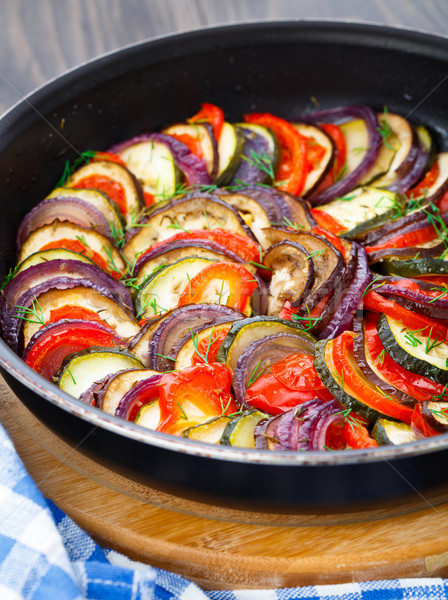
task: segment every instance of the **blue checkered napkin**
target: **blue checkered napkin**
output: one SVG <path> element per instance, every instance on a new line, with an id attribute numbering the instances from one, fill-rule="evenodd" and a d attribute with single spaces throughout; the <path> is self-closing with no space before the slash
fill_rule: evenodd
<path id="1" fill-rule="evenodd" d="M 0 600 L 154 600 L 266 600 L 448 600 L 448 581 L 440 579 L 409 579 L 326 586 L 313 586 L 281 590 L 229 591 L 204 592 L 192 583 L 175 574 L 132 561 L 118 553 L 100 548 L 89 536 L 51 502 L 44 499 L 18 457 L 6 433 L 0 424 Z"/>

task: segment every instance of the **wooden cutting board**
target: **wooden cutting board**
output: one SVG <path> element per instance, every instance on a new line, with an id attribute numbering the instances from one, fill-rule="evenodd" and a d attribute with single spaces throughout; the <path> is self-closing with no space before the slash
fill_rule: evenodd
<path id="1" fill-rule="evenodd" d="M 50 498 L 101 544 L 124 553 L 134 559 L 182 574 L 206 589 L 253 589 L 362 581 L 373 579 L 424 576 L 448 576 L 448 503 L 410 514 L 384 518 L 387 512 L 363 515 L 346 515 L 337 523 L 334 516 L 305 516 L 299 526 L 298 517 L 247 513 L 203 505 L 167 495 L 132 482 L 100 466 L 63 442 L 36 419 L 17 399 L 1 380 L 0 419 L 12 438 L 23 461 L 45 496 Z M 373 520 L 358 522 L 360 518 Z"/>

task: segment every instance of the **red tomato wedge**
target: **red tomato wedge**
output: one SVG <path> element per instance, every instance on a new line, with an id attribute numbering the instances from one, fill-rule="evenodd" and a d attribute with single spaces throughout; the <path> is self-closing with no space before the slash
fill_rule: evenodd
<path id="1" fill-rule="evenodd" d="M 419 197 L 425 194 L 426 190 L 427 190 L 434 184 L 437 179 L 439 175 L 440 169 L 437 161 L 434 161 L 429 171 L 428 170 L 423 179 L 413 188 L 406 191 L 405 194 L 410 199 Z"/>
<path id="2" fill-rule="evenodd" d="M 279 189 L 299 196 L 303 189 L 308 171 L 307 147 L 305 139 L 288 121 L 269 113 L 253 113 L 243 116 L 246 122 L 264 126 L 272 130 L 278 141 L 280 148 L 280 160 L 276 175 Z"/>
<path id="3" fill-rule="evenodd" d="M 344 437 L 348 446 L 353 449 L 373 448 L 378 447 L 378 443 L 374 439 L 370 437 L 367 427 L 357 420 L 361 418 L 353 412 L 356 421 L 347 420 L 344 425 Z"/>
<path id="4" fill-rule="evenodd" d="M 226 365 L 219 363 L 203 363 L 186 368 L 182 371 L 165 374 L 161 379 L 159 404 L 160 410 L 160 421 L 157 430 L 167 433 L 178 434 L 183 430 L 216 417 L 232 414 L 239 411 L 230 392 L 232 377 L 232 373 Z"/>
<path id="5" fill-rule="evenodd" d="M 250 298 L 253 292 L 258 286 L 257 282 L 252 274 L 242 265 L 225 261 L 221 261 L 210 264 L 193 277 L 179 298 L 178 305 L 207 303 L 212 304 L 222 304 L 241 311 L 246 314 L 250 314 Z"/>
<path id="6" fill-rule="evenodd" d="M 209 337 L 204 338 L 197 344 L 197 348 L 192 358 L 192 363 L 195 364 L 204 363 L 206 358 L 209 363 L 215 362 L 217 353 L 223 341 L 231 327 L 227 327 L 215 332 Z"/>
<path id="7" fill-rule="evenodd" d="M 125 191 L 123 185 L 119 182 L 107 176 L 98 174 L 99 175 L 90 175 L 81 179 L 72 185 L 77 189 L 96 189 L 105 193 L 110 199 L 116 203 L 121 213 L 125 215 L 128 211 Z"/>
<path id="8" fill-rule="evenodd" d="M 272 367 L 272 373 L 276 379 L 289 388 L 293 390 L 311 392 L 316 392 L 315 397 L 319 397 L 323 400 L 330 400 L 333 396 L 328 391 L 320 379 L 314 367 L 314 358 L 312 355 L 296 353 L 287 356 L 283 359 L 275 363 Z"/>

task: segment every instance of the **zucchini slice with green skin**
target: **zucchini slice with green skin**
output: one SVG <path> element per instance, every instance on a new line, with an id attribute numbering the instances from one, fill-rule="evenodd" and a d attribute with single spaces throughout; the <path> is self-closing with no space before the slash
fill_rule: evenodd
<path id="1" fill-rule="evenodd" d="M 177 166 L 173 155 L 169 148 L 164 144 L 151 139 L 130 145 L 119 152 L 120 157 L 123 159 L 127 167 L 137 179 L 143 189 L 144 193 L 153 195 L 157 201 L 172 197 L 176 191 L 177 185 L 183 181 L 183 175 Z"/>
<path id="2" fill-rule="evenodd" d="M 151 402 L 142 406 L 138 412 L 135 418 L 134 423 L 144 427 L 152 430 L 156 430 L 158 425 L 160 421 L 160 413 L 159 400 L 155 400 Z"/>
<path id="3" fill-rule="evenodd" d="M 406 277 L 410 278 L 435 275 L 448 275 L 448 260 L 437 258 L 425 257 L 412 260 L 394 260 L 384 261 L 382 269 L 386 274 Z"/>
<path id="4" fill-rule="evenodd" d="M 366 122 L 362 119 L 354 119 L 338 124 L 344 136 L 346 143 L 346 162 L 341 173 L 335 173 L 336 180 L 351 174 L 363 161 L 368 150 L 369 142 L 369 136 Z"/>
<path id="5" fill-rule="evenodd" d="M 240 320 L 234 322 L 228 334 L 222 343 L 217 355 L 217 361 L 225 363 L 234 372 L 239 357 L 250 343 L 263 339 L 269 336 L 284 333 L 293 334 L 302 340 L 305 352 L 312 355 L 315 342 L 315 338 L 290 321 L 283 320 L 276 317 L 262 316 L 258 316 Z"/>
<path id="6" fill-rule="evenodd" d="M 257 410 L 248 410 L 230 420 L 225 429 L 221 438 L 221 444 L 236 447 L 251 448 L 255 448 L 254 429 L 262 420 L 270 418 L 270 415 Z"/>
<path id="7" fill-rule="evenodd" d="M 168 135 L 179 136 L 180 141 L 182 141 L 180 136 L 186 135 L 192 138 L 199 143 L 202 151 L 202 159 L 205 163 L 209 175 L 214 182 L 218 171 L 218 154 L 216 142 L 213 136 L 213 129 L 203 124 L 195 123 L 191 124 L 185 123 L 177 123 L 163 130 L 162 133 Z"/>
<path id="8" fill-rule="evenodd" d="M 379 418 L 374 425 L 372 432 L 372 437 L 377 441 L 379 445 L 398 445 L 415 441 L 419 439 L 413 430 L 412 427 L 407 424 L 400 422 L 384 418 Z"/>
<path id="9" fill-rule="evenodd" d="M 189 439 L 214 444 L 220 444 L 224 432 L 231 421 L 231 417 L 225 416 L 221 416 L 204 423 L 191 427 L 183 431 L 181 434 Z"/>
<path id="10" fill-rule="evenodd" d="M 127 369 L 139 368 L 143 368 L 142 363 L 134 356 L 130 353 L 124 350 L 98 347 L 93 347 L 84 351 L 70 355 L 64 360 L 60 369 L 54 376 L 54 380 L 63 391 L 77 398 L 95 383 L 107 375 L 116 372 Z"/>
<path id="11" fill-rule="evenodd" d="M 403 326 L 402 322 L 381 314 L 377 325 L 378 333 L 386 351 L 393 359 L 405 369 L 424 376 L 443 385 L 448 384 L 448 342 L 429 337 L 429 331 L 411 330 Z"/>
<path id="12" fill-rule="evenodd" d="M 317 207 L 316 210 L 321 210 L 331 216 L 349 230 L 342 235 L 349 239 L 355 239 L 357 235 L 391 220 L 395 217 L 399 216 L 404 205 L 398 194 L 373 187 L 365 186 L 351 191 L 344 196 L 326 204 L 322 208 Z M 382 219 L 377 221 L 381 215 Z"/>
<path id="13" fill-rule="evenodd" d="M 241 129 L 225 121 L 222 128 L 218 144 L 218 169 L 215 183 L 219 186 L 227 185 L 230 181 L 240 162 L 242 153 L 244 149 L 245 141 L 244 135 Z"/>
<path id="14" fill-rule="evenodd" d="M 214 261 L 202 258 L 192 257 L 182 259 L 173 264 L 161 268 L 147 278 L 143 283 L 135 298 L 135 310 L 138 319 L 150 317 L 161 312 L 165 312 L 176 307 L 180 296 L 187 287 L 193 277 Z"/>

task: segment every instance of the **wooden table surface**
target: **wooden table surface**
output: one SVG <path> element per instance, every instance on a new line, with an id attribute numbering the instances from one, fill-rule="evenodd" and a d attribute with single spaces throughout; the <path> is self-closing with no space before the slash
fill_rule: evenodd
<path id="1" fill-rule="evenodd" d="M 0 114 L 36 87 L 74 66 L 101 54 L 141 40 L 164 34 L 198 28 L 205 26 L 262 19 L 338 19 L 364 21 L 415 28 L 441 34 L 448 32 L 448 2 L 443 0 L 336 0 L 39 0 L 0 0 Z"/>

